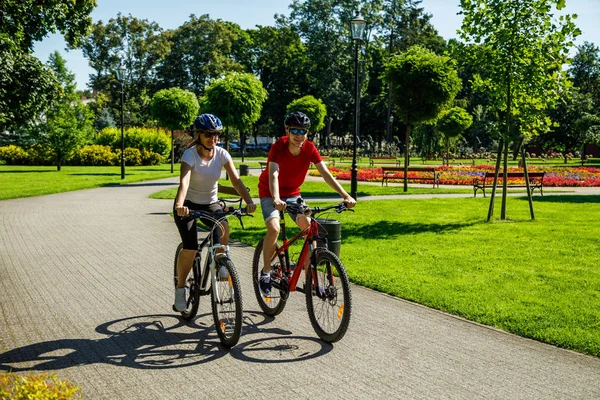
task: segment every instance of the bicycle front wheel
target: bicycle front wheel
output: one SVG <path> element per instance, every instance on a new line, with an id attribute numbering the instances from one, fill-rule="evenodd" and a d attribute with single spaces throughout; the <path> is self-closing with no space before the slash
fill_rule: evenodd
<path id="1" fill-rule="evenodd" d="M 273 287 L 270 294 L 264 294 L 261 290 L 259 284 L 260 274 L 264 266 L 263 247 L 263 240 L 261 240 L 256 247 L 253 258 L 252 271 L 252 275 L 253 285 L 257 301 L 260 307 L 265 314 L 271 316 L 275 316 L 281 313 L 285 307 L 286 301 L 281 295 L 281 291 Z M 280 254 L 277 259 L 278 261 L 278 265 L 272 265 L 271 279 L 274 279 L 274 275 L 280 275 L 282 269 L 285 265 L 285 258 Z M 279 250 L 279 244 L 277 244 L 276 250 Z"/>
<path id="2" fill-rule="evenodd" d="M 306 274 L 305 291 L 308 315 L 312 326 L 319 337 L 326 342 L 332 343 L 340 340 L 345 334 L 349 325 L 351 313 L 351 295 L 349 281 L 345 269 L 337 256 L 330 251 L 322 249 L 316 253 L 316 267 L 307 268 Z"/>
<path id="3" fill-rule="evenodd" d="M 242 315 L 243 307 L 242 302 L 241 287 L 236 269 L 231 261 L 226 257 L 220 257 L 216 262 L 216 278 L 213 282 L 212 293 L 212 312 L 216 330 L 220 340 L 223 345 L 230 348 L 237 344 L 241 335 L 242 323 Z"/>
<path id="4" fill-rule="evenodd" d="M 184 320 L 192 320 L 197 314 L 199 306 L 200 294 L 200 287 L 199 289 L 201 272 L 201 256 L 200 252 L 197 252 L 193 262 L 193 266 L 186 279 L 185 287 L 186 291 L 186 309 L 180 312 Z M 177 288 L 178 280 L 178 268 L 177 268 L 179 256 L 183 248 L 183 243 L 180 243 L 177 248 L 174 261 L 174 284 Z"/>

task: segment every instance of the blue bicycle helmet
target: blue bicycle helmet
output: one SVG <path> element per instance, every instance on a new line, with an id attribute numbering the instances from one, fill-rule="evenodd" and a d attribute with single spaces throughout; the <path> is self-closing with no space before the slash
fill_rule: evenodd
<path id="1" fill-rule="evenodd" d="M 202 114 L 196 118 L 194 122 L 194 127 L 196 130 L 211 131 L 222 131 L 223 127 L 221 120 L 213 114 Z"/>

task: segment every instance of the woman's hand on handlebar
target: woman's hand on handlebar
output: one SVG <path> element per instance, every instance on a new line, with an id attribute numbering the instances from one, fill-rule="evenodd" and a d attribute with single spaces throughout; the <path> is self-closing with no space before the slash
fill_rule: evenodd
<path id="1" fill-rule="evenodd" d="M 188 207 L 184 206 L 176 206 L 175 209 L 178 216 L 183 217 L 184 217 L 189 215 L 189 211 Z"/>
<path id="2" fill-rule="evenodd" d="M 343 202 L 344 202 L 347 208 L 353 208 L 356 204 L 356 200 L 350 196 L 347 196 L 343 198 Z"/>

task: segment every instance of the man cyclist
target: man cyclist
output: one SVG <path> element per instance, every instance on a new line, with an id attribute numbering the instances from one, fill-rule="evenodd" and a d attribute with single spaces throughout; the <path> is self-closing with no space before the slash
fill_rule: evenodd
<path id="1" fill-rule="evenodd" d="M 189 209 L 215 212 L 222 211 L 222 207 L 218 202 L 217 191 L 222 169 L 224 166 L 233 186 L 242 197 L 246 204 L 247 212 L 251 213 L 255 211 L 256 207 L 245 186 L 239 177 L 230 154 L 224 149 L 217 146 L 218 139 L 223 126 L 219 118 L 211 114 L 202 114 L 195 119 L 194 126 L 196 138 L 192 145 L 181 156 L 180 183 L 174 203 L 174 218 L 183 243 L 183 250 L 180 254 L 177 264 L 178 274 L 178 284 L 175 290 L 175 310 L 180 311 L 186 310 L 185 287 L 186 278 L 193 265 L 193 261 L 198 248 L 198 241 L 195 220 L 189 217 Z M 219 231 L 220 243 L 227 246 L 229 240 L 229 227 L 226 221 L 222 221 Z M 212 227 L 213 221 L 201 219 L 204 224 Z"/>
<path id="2" fill-rule="evenodd" d="M 270 261 L 273 255 L 280 228 L 278 210 L 286 210 L 286 201 L 294 202 L 301 196 L 300 187 L 304 182 L 311 163 L 313 163 L 326 183 L 340 195 L 349 208 L 355 207 L 356 201 L 342 187 L 332 175 L 323 161 L 318 150 L 312 142 L 307 140 L 307 136 L 310 125 L 310 119 L 304 113 L 296 111 L 286 116 L 284 122 L 286 135 L 277 140 L 270 149 L 267 162 L 267 167 L 260 175 L 258 188 L 262 211 L 267 230 L 264 240 L 263 255 L 264 263 L 259 282 L 260 289 L 265 294 L 269 294 L 271 290 L 270 273 Z M 300 215 L 289 214 L 301 230 L 309 226 L 308 216 Z"/>

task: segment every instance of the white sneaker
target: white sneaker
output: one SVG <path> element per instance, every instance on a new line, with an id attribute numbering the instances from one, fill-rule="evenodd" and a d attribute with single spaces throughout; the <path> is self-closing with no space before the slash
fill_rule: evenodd
<path id="1" fill-rule="evenodd" d="M 177 311 L 181 312 L 186 310 L 186 302 L 185 295 L 186 289 L 184 288 L 176 288 L 175 291 L 175 301 L 174 306 L 176 310 Z"/>

